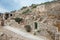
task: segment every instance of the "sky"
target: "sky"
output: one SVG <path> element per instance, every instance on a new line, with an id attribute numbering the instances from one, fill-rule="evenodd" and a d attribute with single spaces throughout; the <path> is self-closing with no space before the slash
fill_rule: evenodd
<path id="1" fill-rule="evenodd" d="M 9 12 L 13 10 L 17 10 L 23 7 L 24 6 L 30 6 L 32 4 L 38 4 L 50 1 L 53 1 L 51 0 L 0 0 L 0 13 Z"/>

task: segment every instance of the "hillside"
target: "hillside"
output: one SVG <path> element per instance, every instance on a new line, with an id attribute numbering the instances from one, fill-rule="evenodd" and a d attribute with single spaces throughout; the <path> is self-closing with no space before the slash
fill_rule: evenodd
<path id="1" fill-rule="evenodd" d="M 17 11 L 11 13 L 13 15 L 12 18 L 16 18 L 17 16 L 18 18 L 23 18 L 25 23 L 25 20 L 27 20 L 29 22 L 37 21 L 38 20 L 40 22 L 45 19 L 44 18 L 47 18 L 47 20 L 44 21 L 47 21 L 46 23 L 50 24 L 51 23 L 52 26 L 54 22 L 58 22 L 60 20 L 60 1 L 52 1 L 52 2 L 46 2 L 46 3 L 38 4 L 37 6 L 36 4 L 33 4 L 30 6 L 29 7 L 24 7 L 21 10 L 17 10 Z M 53 21 L 53 22 L 52 21 Z M 27 23 L 27 22 L 26 22 Z M 52 23 L 51 22 L 52 22 Z M 58 26 L 57 27 L 58 27 Z"/>
<path id="2" fill-rule="evenodd" d="M 28 7 L 24 7 L 19 10 L 11 11 L 10 13 L 6 12 L 5 14 L 1 14 L 0 19 L 1 17 L 1 20 L 0 25 L 4 26 L 5 25 L 6 26 L 10 26 L 14 28 L 21 29 L 25 32 L 27 33 L 27 32 L 34 35 L 39 37 L 42 36 L 46 37 L 51 40 L 55 40 L 57 37 L 58 35 L 60 38 L 59 34 L 60 36 L 59 31 L 60 33 L 60 1 L 50 1 L 52 2 L 47 2 L 39 4 L 32 4 L 32 5 Z M 9 28 L 10 27 L 8 27 L 8 28 Z M 11 29 L 10 28 L 10 30 L 11 30 Z M 12 29 L 12 31 L 13 31 L 13 30 Z M 15 32 L 15 31 L 14 30 L 14 32 Z"/>

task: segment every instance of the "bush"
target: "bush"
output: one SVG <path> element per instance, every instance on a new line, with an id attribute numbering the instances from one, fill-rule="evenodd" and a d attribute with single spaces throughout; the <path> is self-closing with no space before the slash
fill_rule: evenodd
<path id="1" fill-rule="evenodd" d="M 38 6 L 36 4 L 32 4 L 31 6 L 32 8 L 36 8 Z"/>
<path id="2" fill-rule="evenodd" d="M 30 25 L 26 25 L 25 28 L 27 32 L 31 32 L 31 26 Z"/>
<path id="3" fill-rule="evenodd" d="M 18 24 L 24 19 L 20 18 L 15 18 L 15 21 L 19 23 Z"/>
<path id="4" fill-rule="evenodd" d="M 26 14 L 32 11 L 28 9 L 24 11 L 23 10 L 22 14 Z"/>
<path id="5" fill-rule="evenodd" d="M 28 7 L 22 7 L 21 10 L 25 9 L 26 8 Z"/>

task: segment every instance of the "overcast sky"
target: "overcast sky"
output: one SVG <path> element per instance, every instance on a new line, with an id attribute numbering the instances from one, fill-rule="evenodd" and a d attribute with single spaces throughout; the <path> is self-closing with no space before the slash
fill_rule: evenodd
<path id="1" fill-rule="evenodd" d="M 2 13 L 14 10 L 17 10 L 24 6 L 30 6 L 32 4 L 39 4 L 43 2 L 51 1 L 53 0 L 0 0 L 0 12 L 2 12 Z"/>

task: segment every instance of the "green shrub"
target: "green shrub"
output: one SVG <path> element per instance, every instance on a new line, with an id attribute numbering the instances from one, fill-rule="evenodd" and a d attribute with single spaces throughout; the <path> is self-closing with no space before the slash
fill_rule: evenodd
<path id="1" fill-rule="evenodd" d="M 26 8 L 28 7 L 22 7 L 21 10 L 25 9 Z"/>
<path id="2" fill-rule="evenodd" d="M 50 1 L 42 3 L 40 5 L 46 4 L 45 5 L 56 2 L 57 1 Z"/>
<path id="3" fill-rule="evenodd" d="M 15 18 L 15 21 L 19 23 L 18 24 L 24 19 L 20 18 Z"/>
<path id="4" fill-rule="evenodd" d="M 32 11 L 28 9 L 24 11 L 23 10 L 22 14 L 26 14 Z"/>
<path id="5" fill-rule="evenodd" d="M 38 6 L 36 4 L 32 4 L 31 6 L 32 8 L 36 8 Z"/>

